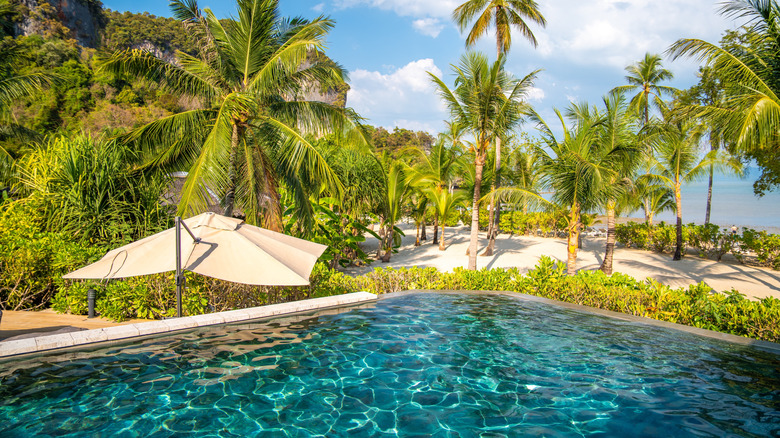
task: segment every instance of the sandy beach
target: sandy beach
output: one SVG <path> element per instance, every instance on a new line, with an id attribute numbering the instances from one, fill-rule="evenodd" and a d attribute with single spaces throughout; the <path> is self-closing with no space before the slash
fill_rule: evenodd
<path id="1" fill-rule="evenodd" d="M 614 257 L 614 271 L 624 273 L 640 280 L 650 278 L 674 287 L 683 287 L 703 281 L 717 291 L 728 291 L 734 289 L 749 297 L 758 299 L 769 296 L 780 298 L 780 271 L 747 266 L 730 261 L 716 262 L 689 255 L 679 262 L 672 261 L 671 255 L 633 249 L 621 248 L 618 244 Z M 464 226 L 446 228 L 446 251 L 441 251 L 431 243 L 432 227 L 428 228 L 429 240 L 419 247 L 414 247 L 415 233 L 413 225 L 404 223 L 401 227 L 406 234 L 399 252 L 393 255 L 389 264 L 376 261 L 366 267 L 350 268 L 345 271 L 351 275 L 359 275 L 370 271 L 377 267 L 398 267 L 411 266 L 432 267 L 451 272 L 455 267 L 467 267 L 468 259 L 466 255 L 469 239 L 469 228 Z M 536 265 L 541 256 L 546 255 L 565 263 L 566 259 L 566 239 L 547 238 L 502 234 L 496 240 L 496 252 L 491 257 L 477 256 L 477 269 L 515 267 L 525 273 Z M 577 269 L 597 270 L 603 260 L 605 237 L 583 237 L 583 248 L 578 252 Z M 375 255 L 378 243 L 375 238 L 370 237 L 362 244 L 368 254 Z M 486 233 L 480 232 L 480 254 L 487 243 Z"/>

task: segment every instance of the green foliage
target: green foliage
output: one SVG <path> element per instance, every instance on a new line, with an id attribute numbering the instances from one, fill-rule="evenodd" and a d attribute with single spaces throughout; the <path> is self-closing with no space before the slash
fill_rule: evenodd
<path id="1" fill-rule="evenodd" d="M 700 257 L 712 258 L 718 261 L 725 255 L 731 253 L 739 262 L 754 264 L 780 270 L 780 236 L 762 231 L 744 228 L 741 234 L 734 234 L 713 224 L 705 225 L 688 224 L 683 227 L 683 246 L 695 249 Z M 669 252 L 674 248 L 675 236 L 675 226 L 662 223 L 650 227 L 645 223 L 630 223 L 620 224 L 616 226 L 616 241 L 628 247 L 632 247 L 659 252 Z"/>
<path id="2" fill-rule="evenodd" d="M 122 12 L 108 10 L 106 13 L 108 21 L 103 33 L 103 48 L 109 51 L 122 50 L 144 44 L 150 44 L 170 54 L 178 50 L 194 55 L 198 53 L 197 38 L 193 33 L 187 31 L 183 23 L 172 18 L 158 17 L 145 12 L 141 13 Z"/>
<path id="3" fill-rule="evenodd" d="M 546 237 L 554 237 L 566 232 L 567 218 L 565 212 L 559 210 L 554 212 L 539 212 L 523 213 L 518 211 L 502 212 L 500 220 L 500 228 L 503 232 L 515 234 L 532 235 L 540 235 Z M 481 212 L 480 218 L 483 216 Z"/>
<path id="4" fill-rule="evenodd" d="M 91 247 L 74 240 L 67 233 L 45 231 L 43 226 L 42 207 L 29 202 L 14 202 L 6 201 L 0 208 L 0 286 L 0 308 L 16 310 L 39 308 L 46 305 L 56 290 L 58 279 L 64 274 L 90 261 L 96 260 L 103 251 L 98 247 Z"/>
<path id="5" fill-rule="evenodd" d="M 167 208 L 161 205 L 160 199 L 168 183 L 168 179 L 158 176 L 146 176 L 132 167 L 135 159 L 133 150 L 114 141 L 95 139 L 85 135 L 70 138 L 62 137 L 53 139 L 43 146 L 23 158 L 20 164 L 24 188 L 30 193 L 24 202 L 31 202 L 41 209 L 46 221 L 42 224 L 45 230 L 66 232 L 78 240 L 115 246 L 120 243 L 134 240 L 161 230 L 170 226 L 171 216 Z"/>

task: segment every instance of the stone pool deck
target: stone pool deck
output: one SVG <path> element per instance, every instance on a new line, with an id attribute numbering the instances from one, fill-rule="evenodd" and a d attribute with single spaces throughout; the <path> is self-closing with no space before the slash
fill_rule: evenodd
<path id="1" fill-rule="evenodd" d="M 148 336 L 197 328 L 266 318 L 356 304 L 376 300 L 377 296 L 366 291 L 349 294 L 243 309 L 157 321 L 142 322 L 73 332 L 44 335 L 23 339 L 0 341 L 0 358 L 81 346 Z"/>

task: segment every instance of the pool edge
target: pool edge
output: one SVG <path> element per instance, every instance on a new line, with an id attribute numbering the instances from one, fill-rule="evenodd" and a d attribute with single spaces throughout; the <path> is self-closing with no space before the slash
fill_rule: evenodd
<path id="1" fill-rule="evenodd" d="M 380 295 L 377 300 L 399 296 L 420 293 L 470 294 L 475 295 L 501 295 L 523 300 L 544 303 L 573 310 L 599 315 L 630 322 L 634 322 L 657 327 L 662 327 L 681 331 L 701 336 L 737 344 L 754 347 L 780 354 L 780 344 L 768 341 L 761 340 L 725 333 L 669 322 L 602 309 L 559 301 L 532 295 L 509 291 L 471 290 L 441 290 L 415 289 L 411 290 L 394 292 Z"/>
<path id="2" fill-rule="evenodd" d="M 46 354 L 68 349 L 89 347 L 118 342 L 126 342 L 149 337 L 154 335 L 178 332 L 204 327 L 278 317 L 322 310 L 337 307 L 349 306 L 377 300 L 377 296 L 368 292 L 357 292 L 348 294 L 317 298 L 215 313 L 95 329 L 7 341 L 0 341 L 0 361 L 41 353 Z"/>

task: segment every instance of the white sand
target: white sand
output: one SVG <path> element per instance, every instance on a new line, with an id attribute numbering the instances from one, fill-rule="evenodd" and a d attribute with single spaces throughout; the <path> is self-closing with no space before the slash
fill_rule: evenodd
<path id="1" fill-rule="evenodd" d="M 732 262 L 716 262 L 689 255 L 680 261 L 672 261 L 671 255 L 617 247 L 614 255 L 613 272 L 621 272 L 640 280 L 653 278 L 662 283 L 675 287 L 683 287 L 703 281 L 717 291 L 728 291 L 733 288 L 749 297 L 758 298 L 769 296 L 780 298 L 780 271 L 747 266 Z M 432 245 L 432 227 L 428 227 L 428 241 L 414 248 L 415 232 L 413 225 L 403 224 L 401 228 L 406 232 L 400 252 L 393 254 L 390 263 L 375 261 L 369 267 L 349 268 L 346 272 L 351 275 L 359 275 L 370 271 L 377 267 L 399 267 L 410 266 L 433 267 L 450 272 L 456 267 L 466 267 L 468 263 L 466 251 L 469 241 L 469 228 L 462 227 L 446 228 L 446 251 L 438 251 L 438 245 Z M 477 256 L 477 268 L 500 268 L 517 267 L 523 273 L 534 267 L 543 254 L 566 263 L 566 239 L 556 239 L 502 234 L 497 238 L 495 254 L 489 257 Z M 583 237 L 583 248 L 578 252 L 577 269 L 597 270 L 603 260 L 605 238 Z M 375 238 L 369 237 L 363 246 L 370 255 L 375 255 L 378 243 Z M 480 255 L 487 242 L 485 233 L 480 232 Z"/>

